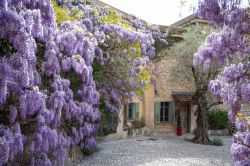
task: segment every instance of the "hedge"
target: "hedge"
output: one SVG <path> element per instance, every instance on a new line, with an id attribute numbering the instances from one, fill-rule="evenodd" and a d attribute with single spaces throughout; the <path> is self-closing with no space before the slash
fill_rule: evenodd
<path id="1" fill-rule="evenodd" d="M 229 124 L 229 123 L 227 115 L 227 111 L 225 111 L 218 109 L 213 110 L 209 111 L 208 116 L 208 118 L 209 128 L 213 130 L 223 129 L 228 128 Z"/>

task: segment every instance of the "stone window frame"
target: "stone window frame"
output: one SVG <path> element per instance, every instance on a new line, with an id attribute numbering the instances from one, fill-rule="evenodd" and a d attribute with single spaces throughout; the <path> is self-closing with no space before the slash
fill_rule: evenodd
<path id="1" fill-rule="evenodd" d="M 162 124 L 168 124 L 170 123 L 175 124 L 175 102 L 173 101 L 155 101 L 154 104 L 154 122 L 157 126 L 158 123 L 159 125 Z M 161 121 L 160 119 L 160 115 L 161 103 L 168 103 L 168 121 L 165 120 Z"/>
<path id="2" fill-rule="evenodd" d="M 155 102 L 154 118 L 155 118 L 154 120 L 155 124 L 163 124 L 168 123 L 170 122 L 169 115 L 169 108 L 170 102 L 168 101 L 157 101 L 159 102 Z M 165 109 L 165 111 L 161 110 L 164 109 Z M 159 111 L 158 115 L 157 112 L 157 111 Z M 160 115 L 163 113 L 163 116 Z M 167 111 L 167 115 L 166 114 Z M 167 120 L 166 119 L 167 116 Z M 157 110 L 158 109 L 160 110 Z"/>
<path id="3" fill-rule="evenodd" d="M 127 121 L 135 121 L 139 120 L 139 102 L 130 102 L 132 103 L 127 103 L 125 106 L 126 115 Z M 129 116 L 130 110 L 128 109 L 132 108 L 131 112 L 132 114 L 133 115 Z"/>

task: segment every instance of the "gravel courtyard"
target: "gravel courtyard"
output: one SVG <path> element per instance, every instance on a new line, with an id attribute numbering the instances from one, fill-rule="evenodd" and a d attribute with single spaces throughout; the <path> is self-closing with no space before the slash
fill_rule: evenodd
<path id="1" fill-rule="evenodd" d="M 229 155 L 229 152 L 231 144 L 231 137 L 219 137 L 223 139 L 224 145 L 222 146 L 217 146 L 201 145 L 190 143 L 178 137 L 173 135 L 173 136 L 148 137 L 148 136 L 143 137 L 139 137 L 115 141 L 108 142 L 104 142 L 99 144 L 100 150 L 96 153 L 89 157 L 86 157 L 83 161 L 79 166 L 229 166 L 233 165 Z"/>

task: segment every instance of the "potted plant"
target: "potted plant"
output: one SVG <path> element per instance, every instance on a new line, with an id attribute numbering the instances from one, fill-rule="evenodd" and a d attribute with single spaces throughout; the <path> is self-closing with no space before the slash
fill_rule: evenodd
<path id="1" fill-rule="evenodd" d="M 177 109 L 176 114 L 177 128 L 177 134 L 178 136 L 182 136 L 182 131 L 181 122 L 180 111 L 178 110 Z"/>

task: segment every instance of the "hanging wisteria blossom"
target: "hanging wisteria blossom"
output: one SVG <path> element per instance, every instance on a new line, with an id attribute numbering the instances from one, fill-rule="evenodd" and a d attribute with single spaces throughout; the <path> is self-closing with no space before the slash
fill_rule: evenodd
<path id="1" fill-rule="evenodd" d="M 162 34 L 158 31 L 151 32 L 144 23 L 138 20 L 123 20 L 118 15 L 119 21 L 109 22 L 109 16 L 114 13 L 106 8 L 95 5 L 88 4 L 84 1 L 48 0 L 0 0 L 0 7 L 0 112 L 1 116 L 0 123 L 0 165 L 15 165 L 21 162 L 25 165 L 37 165 L 41 166 L 64 165 L 69 149 L 78 146 L 84 151 L 92 151 L 96 149 L 96 137 L 101 116 L 99 109 L 101 97 L 109 111 L 118 113 L 122 97 L 131 97 L 142 87 L 146 87 L 150 80 L 146 65 L 150 58 L 154 57 L 156 49 L 152 46 L 156 41 L 160 40 L 164 43 Z M 104 81 L 93 80 L 94 71 L 93 66 L 95 62 L 99 63 L 105 71 L 111 71 L 113 76 L 107 74 Z M 126 60 L 120 70 L 116 69 L 119 60 Z M 125 79 L 119 76 L 123 74 Z"/>
<path id="2" fill-rule="evenodd" d="M 250 124 L 250 120 L 246 113 L 249 112 L 250 96 L 249 65 L 250 41 L 248 35 L 250 33 L 249 14 L 249 2 L 247 6 L 242 6 L 241 1 L 226 0 L 222 1 L 216 0 L 205 0 L 200 1 L 198 13 L 203 18 L 208 20 L 212 24 L 221 29 L 221 32 L 213 33 L 207 37 L 205 46 L 200 48 L 194 56 L 194 64 L 203 64 L 205 69 L 212 61 L 216 61 L 225 66 L 222 71 L 218 76 L 216 80 L 212 80 L 209 85 L 210 90 L 216 99 L 221 99 L 224 103 L 229 108 L 228 117 L 231 122 L 235 124 L 236 132 L 233 136 L 233 143 L 231 147 L 231 154 L 235 162 L 235 165 L 243 166 L 250 165 L 250 146 L 249 142 Z"/>

